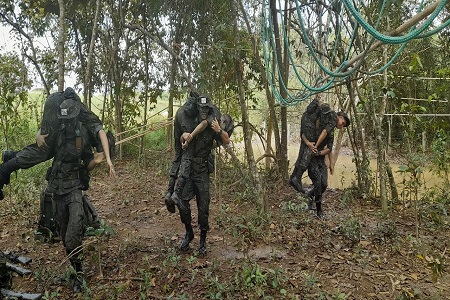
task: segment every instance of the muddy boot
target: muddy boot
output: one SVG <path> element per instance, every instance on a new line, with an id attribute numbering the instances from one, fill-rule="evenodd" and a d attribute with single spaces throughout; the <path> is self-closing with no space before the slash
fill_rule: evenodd
<path id="1" fill-rule="evenodd" d="M 203 255 L 203 256 L 207 254 L 206 240 L 207 232 L 206 230 L 201 230 L 200 237 L 199 250 L 198 248 L 199 255 Z"/>
<path id="2" fill-rule="evenodd" d="M 3 186 L 9 184 L 10 180 L 10 176 L 12 172 L 18 170 L 19 168 L 16 158 L 13 158 L 2 164 L 0 164 L 0 200 L 4 199 Z"/>
<path id="3" fill-rule="evenodd" d="M 323 203 L 316 203 L 316 213 L 318 218 L 321 219 L 325 216 L 324 215 L 322 210 L 322 206 L 321 204 Z"/>
<path id="4" fill-rule="evenodd" d="M 193 229 L 191 224 L 185 224 L 186 232 L 185 236 L 183 240 L 180 245 L 180 249 L 181 251 L 185 251 L 189 250 L 189 245 L 192 240 L 193 240 L 194 236 L 194 234 Z"/>
<path id="5" fill-rule="evenodd" d="M 7 150 L 3 150 L 2 153 L 2 162 L 5 163 L 10 160 L 16 157 L 16 153 L 17 155 L 18 151 Z"/>
<path id="6" fill-rule="evenodd" d="M 74 294 L 76 294 L 81 293 L 83 288 L 84 276 L 83 272 L 77 272 L 73 279 L 73 290 Z"/>
<path id="7" fill-rule="evenodd" d="M 71 257 L 70 260 L 71 264 L 74 269 L 76 273 L 71 275 L 71 279 L 73 280 L 73 292 L 76 294 L 82 292 L 84 278 L 84 274 L 82 270 L 82 263 L 79 257 L 79 256 L 83 254 L 79 253 Z M 71 250 L 66 250 L 67 255 L 70 255 L 73 251 Z"/>
<path id="8" fill-rule="evenodd" d="M 175 179 L 174 177 L 170 177 L 169 181 L 169 185 L 167 193 L 165 197 L 165 203 L 167 210 L 171 213 L 175 213 L 175 202 L 171 199 L 172 195 L 174 192 L 175 183 Z"/>

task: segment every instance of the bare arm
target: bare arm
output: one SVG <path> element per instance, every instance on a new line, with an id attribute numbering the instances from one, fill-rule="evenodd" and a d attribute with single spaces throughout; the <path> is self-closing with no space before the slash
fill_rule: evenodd
<path id="1" fill-rule="evenodd" d="M 318 147 L 323 141 L 327 136 L 328 134 L 326 130 L 325 129 L 323 130 L 322 131 L 318 139 L 315 144 L 316 147 Z"/>
<path id="2" fill-rule="evenodd" d="M 194 138 L 206 128 L 207 128 L 208 124 L 207 120 L 203 120 L 202 122 L 198 124 L 192 133 L 183 133 L 181 137 L 180 136 L 180 141 L 182 145 L 182 148 L 185 149 L 189 146 L 188 145 L 192 140 Z"/>
<path id="3" fill-rule="evenodd" d="M 109 145 L 108 140 L 106 134 L 103 129 L 98 132 L 98 134 L 104 151 L 104 155 L 106 159 L 106 161 L 109 167 L 110 172 L 110 176 L 116 178 L 116 175 L 113 164 L 111 160 L 109 149 Z"/>
<path id="4" fill-rule="evenodd" d="M 219 134 L 220 132 L 220 136 L 224 145 L 228 145 L 230 143 L 230 139 L 228 133 L 222 129 L 221 128 L 218 121 L 216 119 L 211 123 L 211 127 L 214 131 L 215 132 Z"/>

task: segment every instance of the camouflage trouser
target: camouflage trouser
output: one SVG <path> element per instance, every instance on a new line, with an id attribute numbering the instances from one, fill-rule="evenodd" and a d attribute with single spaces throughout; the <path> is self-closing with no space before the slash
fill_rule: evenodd
<path id="1" fill-rule="evenodd" d="M 299 153 L 297 159 L 295 163 L 295 167 L 291 177 L 297 176 L 297 177 L 300 181 L 302 177 L 304 172 L 308 169 L 309 164 L 311 160 L 311 156 L 312 152 L 308 146 L 303 142 L 301 142 Z"/>
<path id="2" fill-rule="evenodd" d="M 200 230 L 209 230 L 209 216 L 210 194 L 210 174 L 208 170 L 208 156 L 199 161 L 193 158 L 191 169 L 191 175 L 188 179 L 182 193 L 182 199 L 179 210 L 182 223 L 187 224 L 191 224 L 192 218 L 191 214 L 190 201 L 193 195 L 195 195 L 197 204 L 198 214 L 198 222 Z"/>
<path id="3" fill-rule="evenodd" d="M 178 175 L 179 170 L 182 157 L 182 149 L 180 140 L 175 135 L 174 140 L 174 145 L 175 155 L 171 165 L 170 173 L 170 177 L 176 178 Z"/>
<path id="4" fill-rule="evenodd" d="M 81 189 L 77 189 L 65 195 L 58 195 L 54 194 L 54 201 L 56 205 L 56 218 L 59 229 L 60 236 L 67 251 L 68 250 L 73 250 L 82 245 L 82 241 L 84 226 L 84 210 Z"/>
<path id="5" fill-rule="evenodd" d="M 313 189 L 307 195 L 314 198 L 316 203 L 321 203 L 322 194 L 324 193 L 327 187 L 327 182 L 328 176 L 327 165 L 326 167 L 324 156 L 318 156 L 312 158 L 310 164 L 308 168 L 308 175 L 311 180 L 313 184 Z"/>
<path id="6" fill-rule="evenodd" d="M 26 169 L 34 166 L 40 163 L 48 160 L 53 157 L 53 152 L 50 150 L 44 150 L 39 148 L 36 144 L 32 144 L 19 151 L 16 155 L 17 162 L 20 169 Z M 48 149 L 53 149 L 53 143 L 48 142 L 52 139 L 47 138 L 47 144 L 51 147 Z"/>

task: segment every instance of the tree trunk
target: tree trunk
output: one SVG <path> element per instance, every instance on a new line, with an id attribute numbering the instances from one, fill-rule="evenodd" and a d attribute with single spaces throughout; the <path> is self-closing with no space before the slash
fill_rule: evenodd
<path id="1" fill-rule="evenodd" d="M 281 106 L 280 118 L 281 124 L 281 130 L 280 147 L 277 151 L 277 158 L 279 161 L 280 170 L 282 178 L 287 180 L 288 176 L 288 170 L 287 147 L 287 110 L 285 106 Z M 282 55 L 280 37 L 277 15 L 276 0 L 270 0 L 270 6 L 272 13 L 272 17 L 273 29 L 275 37 L 275 50 L 277 54 L 277 58 L 279 59 L 278 64 L 280 67 L 281 76 L 280 81 L 282 80 L 287 88 L 287 78 L 288 70 L 286 70 L 286 66 L 288 63 Z M 281 97 L 286 98 L 287 94 L 285 89 L 280 89 Z M 284 50 L 285 56 L 287 55 L 286 50 L 286 45 L 284 44 Z M 286 15 L 284 20 L 282 21 L 286 23 Z M 284 4 L 287 5 L 287 0 Z"/>
<path id="2" fill-rule="evenodd" d="M 91 39 L 89 49 L 87 61 L 86 70 L 84 81 L 84 100 L 87 106 L 91 109 L 91 104 L 92 92 L 93 88 L 91 85 L 91 79 L 93 67 L 93 59 L 95 42 L 98 29 L 99 18 L 102 1 L 98 0 L 96 2 L 96 7 L 93 26 Z"/>
<path id="3" fill-rule="evenodd" d="M 249 120 L 248 111 L 243 88 L 243 70 L 244 68 L 242 60 L 239 57 L 236 62 L 238 83 L 239 97 L 239 101 L 241 109 L 243 130 L 244 139 L 247 162 L 249 167 L 255 189 L 255 194 L 257 195 L 257 199 L 258 213 L 261 214 L 265 212 L 265 199 L 261 181 L 255 160 L 254 155 L 251 136 L 251 130 Z"/>
<path id="4" fill-rule="evenodd" d="M 271 154 L 273 152 L 272 147 L 271 141 L 273 135 L 275 139 L 275 148 L 277 153 L 280 152 L 281 144 L 278 124 L 276 116 L 275 107 L 275 102 L 268 83 L 266 71 L 261 59 L 255 59 L 256 62 L 260 71 L 261 77 L 265 87 L 266 96 L 269 108 L 269 113 L 267 125 L 268 129 L 267 134 L 267 141 L 266 154 Z M 243 5 L 242 0 L 238 0 L 241 14 L 243 16 L 248 32 L 251 37 L 253 53 L 254 57 L 256 58 L 260 57 L 259 48 L 259 41 L 257 41 L 257 34 L 253 32 L 248 18 L 247 12 Z M 266 162 L 267 169 L 270 165 L 270 159 L 269 155 L 267 155 Z M 276 160 L 275 163 L 278 167 L 278 163 Z"/>
<path id="5" fill-rule="evenodd" d="M 61 92 L 64 90 L 64 78 L 65 66 L 64 51 L 66 26 L 65 25 L 65 5 L 64 0 L 58 0 L 59 8 L 59 17 L 58 21 L 59 25 L 58 48 L 58 91 Z"/>

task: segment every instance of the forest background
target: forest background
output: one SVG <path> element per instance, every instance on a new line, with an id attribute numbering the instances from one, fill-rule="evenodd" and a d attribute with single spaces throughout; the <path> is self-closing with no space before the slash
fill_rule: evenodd
<path id="1" fill-rule="evenodd" d="M 46 94 L 65 89 L 69 77 L 86 105 L 99 114 L 106 127 L 114 131 L 119 145 L 116 158 L 120 161 L 131 159 L 144 169 L 160 158 L 156 172 L 164 183 L 170 161 L 172 142 L 172 118 L 177 107 L 185 101 L 190 89 L 209 94 L 222 113 L 229 113 L 235 120 L 234 148 L 218 153 L 218 168 L 227 177 L 215 196 L 251 206 L 252 219 L 245 226 L 240 222 L 234 224 L 237 229 L 255 233 L 272 224 L 273 207 L 295 214 L 304 203 L 299 195 L 283 202 L 284 196 L 274 197 L 289 189 L 286 183 L 293 162 L 288 155 L 288 142 L 298 142 L 300 116 L 310 99 L 317 93 L 297 81 L 301 77 L 317 83 L 327 77 L 315 62 L 313 52 L 326 64 L 336 69 L 352 57 L 361 58 L 353 63 L 357 70 L 339 78 L 326 89 L 320 91 L 320 96 L 335 109 L 347 111 L 353 121 L 350 127 L 336 134 L 336 139 L 352 157 L 355 168 L 354 181 L 339 192 L 338 201 L 349 206 L 369 202 L 382 219 L 391 220 L 378 230 L 392 230 L 398 226 L 392 213 L 407 211 L 414 225 L 410 234 L 418 244 L 424 228 L 437 228 L 436 237 L 448 226 L 449 118 L 449 33 L 446 23 L 449 19 L 449 5 L 445 3 L 438 17 L 430 26 L 429 32 L 401 44 L 374 43 L 372 36 L 345 12 L 341 2 L 311 3 L 242 0 L 194 1 L 46 1 L 0 1 L 0 22 L 8 30 L 15 50 L 0 53 L 0 111 L 1 121 L 0 146 L 4 149 L 19 149 L 33 141 L 39 125 Z M 369 24 L 377 24 L 377 31 L 398 36 L 425 23 L 428 15 L 416 11 L 422 5 L 412 1 L 384 1 L 381 9 L 379 1 L 368 1 L 359 8 Z M 36 198 L 25 192 L 32 185 L 38 194 L 43 178 L 34 175 L 45 171 L 46 165 L 22 172 L 12 185 L 11 197 L 35 206 Z M 447 244 L 443 242 L 428 255 L 412 251 L 416 257 L 420 255 L 432 274 L 443 277 Z M 341 233 L 353 242 L 361 243 L 363 218 L 351 216 L 335 221 L 340 224 Z M 320 290 L 313 268 L 309 274 L 302 277 L 307 294 L 340 298 L 341 292 Z M 395 297 L 416 297 L 416 292 L 409 286 L 403 289 L 393 285 Z M 433 187 L 423 177 L 425 169 L 443 179 Z M 287 298 L 295 297 L 295 292 L 272 285 L 269 290 L 275 289 Z M 304 95 L 309 95 L 300 101 L 288 101 L 288 92 Z M 295 11 L 298 6 L 305 8 L 302 28 Z M 264 23 L 263 11 L 272 12 L 272 22 Z M 273 39 L 264 35 L 264 28 L 272 28 Z M 302 67 L 302 74 L 293 73 L 293 65 Z M 435 7 L 439 2 L 424 3 L 423 7 Z M 390 167 L 393 161 L 401 166 L 396 169 Z M 225 287 L 222 295 L 233 295 Z M 343 30 L 340 22 L 351 25 Z M 32 85 L 40 86 L 31 92 Z M 263 151 L 254 150 L 257 144 Z M 342 297 L 352 298 L 344 292 Z"/>

